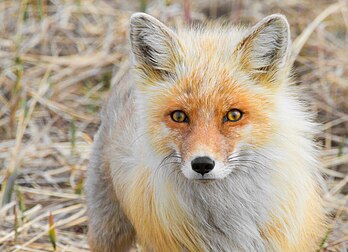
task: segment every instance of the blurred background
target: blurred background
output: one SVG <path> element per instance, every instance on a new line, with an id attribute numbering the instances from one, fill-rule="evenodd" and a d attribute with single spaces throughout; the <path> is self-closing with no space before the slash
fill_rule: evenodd
<path id="1" fill-rule="evenodd" d="M 84 202 L 83 186 L 91 144 L 99 123 L 99 111 L 112 86 L 119 81 L 129 68 L 128 21 L 132 12 L 143 11 L 153 15 L 169 25 L 188 25 L 209 19 L 213 19 L 246 25 L 251 25 L 268 14 L 281 13 L 287 16 L 291 25 L 293 44 L 294 75 L 296 83 L 305 90 L 302 99 L 311 103 L 311 108 L 316 114 L 321 130 L 316 139 L 322 147 L 323 174 L 328 186 L 324 196 L 332 221 L 329 232 L 318 247 L 318 251 L 348 251 L 348 52 L 348 1 L 306 0 L 251 1 L 203 0 L 159 0 L 155 1 L 137 0 L 1 0 L 0 5 L 0 245 L 0 251 L 89 251 L 86 236 L 86 208 Z"/>

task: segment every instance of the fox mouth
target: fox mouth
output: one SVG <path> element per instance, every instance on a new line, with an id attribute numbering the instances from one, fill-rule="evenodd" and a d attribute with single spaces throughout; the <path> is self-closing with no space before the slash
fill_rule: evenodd
<path id="1" fill-rule="evenodd" d="M 198 184 L 211 184 L 215 183 L 218 179 L 214 178 L 195 178 L 194 180 L 193 178 L 193 183 Z"/>
<path id="2" fill-rule="evenodd" d="M 211 174 L 206 174 L 208 175 L 201 175 L 193 177 L 192 180 L 196 181 L 200 183 L 207 183 L 212 182 L 217 180 L 218 179 L 213 176 L 208 176 Z"/>
<path id="3" fill-rule="evenodd" d="M 203 178 L 195 178 L 195 180 L 207 181 L 211 180 L 215 180 L 215 178 L 207 178 L 201 177 Z"/>

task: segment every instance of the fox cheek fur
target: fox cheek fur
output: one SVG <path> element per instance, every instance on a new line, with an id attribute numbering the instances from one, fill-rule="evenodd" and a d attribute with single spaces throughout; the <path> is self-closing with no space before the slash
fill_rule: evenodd
<path id="1" fill-rule="evenodd" d="M 102 122 L 95 141 L 87 176 L 86 189 L 89 220 L 89 241 L 93 251 L 128 251 L 137 241 L 145 251 L 233 251 L 237 252 L 256 251 L 287 251 L 292 252 L 315 251 L 326 227 L 326 221 L 321 194 L 321 180 L 317 158 L 317 149 L 312 139 L 315 132 L 312 116 L 298 99 L 298 88 L 290 85 L 288 56 L 291 48 L 289 26 L 285 17 L 281 15 L 270 15 L 249 29 L 213 25 L 192 29 L 178 28 L 176 33 L 151 16 L 139 13 L 133 15 L 130 22 L 130 37 L 133 61 L 133 68 L 126 77 L 114 87 L 111 95 L 102 112 Z M 238 120 L 226 120 L 228 113 L 236 110 L 242 113 Z M 174 111 L 180 111 L 178 117 L 173 117 Z"/>

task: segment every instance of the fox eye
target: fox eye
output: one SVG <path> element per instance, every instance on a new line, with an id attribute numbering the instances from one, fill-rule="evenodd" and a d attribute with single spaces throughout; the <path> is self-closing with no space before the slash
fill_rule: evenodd
<path id="1" fill-rule="evenodd" d="M 188 118 L 184 112 L 179 110 L 177 110 L 171 113 L 171 119 L 176 122 L 180 123 L 184 122 L 188 122 Z"/>
<path id="2" fill-rule="evenodd" d="M 233 109 L 231 110 L 225 115 L 224 120 L 225 122 L 229 121 L 232 122 L 236 122 L 240 120 L 243 116 L 243 114 L 240 110 L 236 109 Z"/>

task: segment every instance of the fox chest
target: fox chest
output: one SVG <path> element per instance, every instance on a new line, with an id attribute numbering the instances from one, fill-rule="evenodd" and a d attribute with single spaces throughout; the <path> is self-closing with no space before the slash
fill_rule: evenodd
<path id="1" fill-rule="evenodd" d="M 181 208 L 174 194 L 170 192 L 166 194 L 165 200 L 161 201 L 154 193 L 154 189 L 149 183 L 145 176 L 137 180 L 127 194 L 127 199 L 124 200 L 124 207 L 126 214 L 136 230 L 137 240 L 145 251 L 171 251 L 175 252 L 188 251 L 205 251 L 202 240 L 192 222 Z M 163 190 L 169 190 L 169 188 L 163 188 Z"/>

